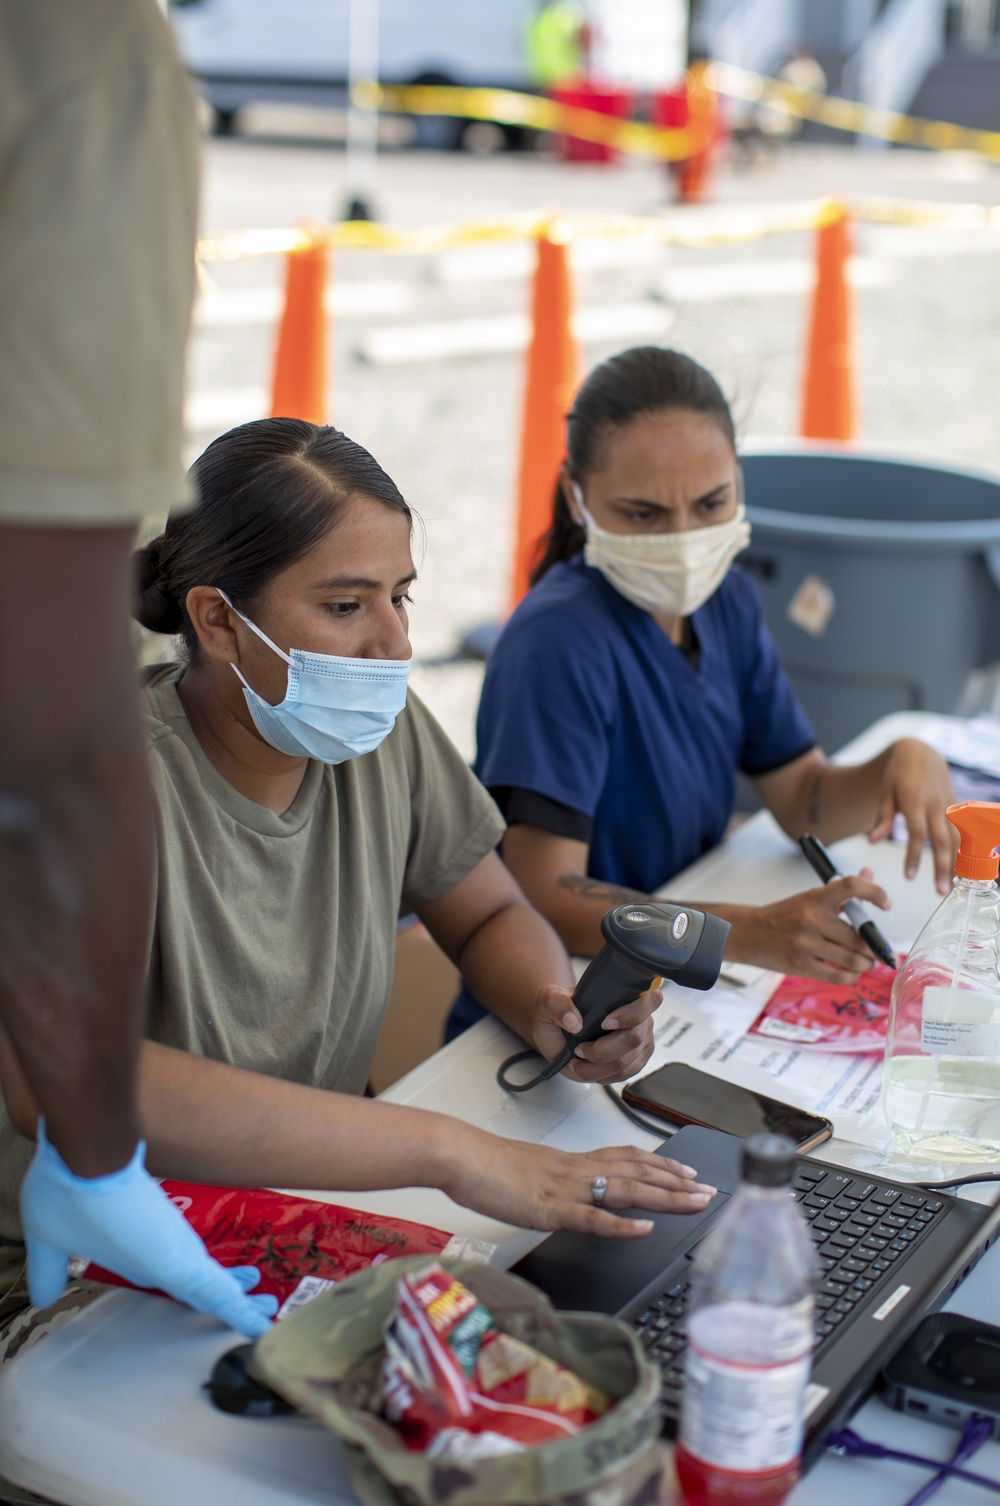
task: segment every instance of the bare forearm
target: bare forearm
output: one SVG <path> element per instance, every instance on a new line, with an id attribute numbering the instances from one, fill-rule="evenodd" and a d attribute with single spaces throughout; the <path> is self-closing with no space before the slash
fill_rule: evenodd
<path id="1" fill-rule="evenodd" d="M 626 1147 L 578 1155 L 497 1137 L 473 1126 L 429 1112 L 336 1094 L 275 1080 L 147 1043 L 141 1059 L 140 1092 L 151 1170 L 160 1175 L 223 1185 L 297 1187 L 323 1193 L 409 1186 L 436 1186 L 462 1205 L 522 1227 L 544 1229 L 571 1227 L 620 1238 L 643 1235 L 652 1225 L 594 1209 L 590 1190 L 596 1174 L 608 1178 L 608 1208 L 641 1206 L 664 1213 L 701 1211 L 714 1189 L 695 1186 L 687 1167 Z M 18 1126 L 31 1134 L 31 1120 Z"/>
<path id="2" fill-rule="evenodd" d="M 820 835 L 823 840 L 834 841 L 868 830 L 874 825 L 878 810 L 880 794 L 890 749 L 865 763 L 853 766 L 826 765 L 822 790 L 822 819 Z"/>
<path id="3" fill-rule="evenodd" d="M 416 1185 L 442 1186 L 451 1163 L 449 1139 L 454 1142 L 455 1121 L 433 1114 L 275 1079 L 147 1042 L 142 1049 L 139 1077 L 142 1123 L 149 1147 L 148 1162 L 153 1174 L 234 1186 L 288 1186 L 315 1189 L 355 1190 Z"/>
<path id="4" fill-rule="evenodd" d="M 805 768 L 790 790 L 781 787 L 780 774 L 758 781 L 759 793 L 787 833 L 795 840 L 808 831 L 828 843 L 870 829 L 876 819 L 880 791 L 889 754 L 887 750 L 875 758 L 861 765 L 842 766 L 823 761 Z M 773 789 L 768 788 L 771 778 L 776 782 Z"/>
<path id="5" fill-rule="evenodd" d="M 725 945 L 724 961 L 767 967 L 773 967 L 773 944 L 765 912 L 759 907 L 737 903 L 713 902 L 707 907 L 703 901 L 690 901 L 682 897 L 670 895 L 670 903 L 707 911 L 730 923 L 731 929 Z M 635 891 L 599 884 L 595 881 L 585 880 L 586 885 L 592 885 L 602 906 L 595 926 L 590 916 L 586 918 L 593 932 L 592 942 L 586 953 L 581 950 L 580 955 L 590 955 L 596 952 L 603 940 L 599 927 L 600 915 L 612 905 L 648 898 Z"/>
<path id="6" fill-rule="evenodd" d="M 539 991 L 545 984 L 555 984 L 573 990 L 574 979 L 568 956 L 556 933 L 541 915 L 529 905 L 522 902 L 510 905 L 491 916 L 467 942 L 456 960 L 472 992 L 482 1005 L 527 1040 L 531 1040 L 533 1015 Z"/>
<path id="7" fill-rule="evenodd" d="M 494 851 L 446 895 L 420 906 L 418 913 L 435 939 L 462 970 L 470 987 L 479 1000 L 550 1062 L 565 1049 L 565 1031 L 578 1032 L 581 1023 L 572 1003 L 573 975 L 569 957 L 554 930 L 531 904 Z M 578 1081 L 618 1081 L 636 1074 L 652 1050 L 651 1014 L 661 996 L 651 994 L 620 1011 L 599 1039 L 578 1046 L 574 1060 L 565 1067 L 566 1074 Z"/>
<path id="8" fill-rule="evenodd" d="M 566 884 L 576 896 L 572 925 L 559 927 L 564 940 L 568 932 L 584 944 L 571 949 L 575 955 L 590 956 L 596 954 L 603 941 L 599 923 L 606 910 L 616 905 L 653 898 L 638 891 L 589 879 L 580 879 L 579 886 Z M 669 902 L 703 910 L 710 908 L 711 913 L 729 922 L 732 928 L 725 947 L 725 959 L 730 962 L 759 963 L 759 945 L 756 932 L 755 907 L 741 904 L 712 903 L 709 908 L 702 902 L 693 902 L 671 896 Z"/>
<path id="9" fill-rule="evenodd" d="M 762 955 L 760 931 L 760 908 L 745 904 L 713 902 L 710 908 L 712 914 L 730 923 L 731 929 L 725 945 L 724 960 L 733 963 L 744 963 L 756 966 L 770 966 L 769 960 Z M 672 902 L 682 904 L 690 903 L 681 899 Z M 702 903 L 693 907 L 704 909 L 708 908 Z"/>
<path id="10" fill-rule="evenodd" d="M 651 897 L 638 890 L 596 879 L 574 872 L 560 874 L 555 884 L 547 884 L 543 911 L 572 955 L 588 957 L 595 955 L 603 943 L 601 920 L 608 910 L 622 904 L 647 900 Z"/>
<path id="11" fill-rule="evenodd" d="M 0 1007 L 12 1054 L 47 1120 L 50 1137 L 74 1172 L 92 1176 L 120 1167 L 130 1156 L 138 1133 L 134 1083 L 150 909 L 151 843 L 148 784 L 139 724 L 129 627 L 128 588 L 131 529 L 0 529 L 0 646 L 0 716 L 12 732 L 0 739 Z"/>

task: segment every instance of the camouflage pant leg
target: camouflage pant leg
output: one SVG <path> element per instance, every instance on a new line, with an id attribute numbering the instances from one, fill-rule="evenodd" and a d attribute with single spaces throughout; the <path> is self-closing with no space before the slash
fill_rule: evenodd
<path id="1" fill-rule="evenodd" d="M 30 1306 L 22 1274 L 15 1286 L 0 1302 L 0 1365 L 7 1363 L 58 1329 L 108 1291 L 108 1286 L 93 1282 L 73 1280 L 56 1303 L 45 1309 Z M 51 1506 L 47 1499 L 25 1490 L 0 1476 L 0 1506 Z"/>

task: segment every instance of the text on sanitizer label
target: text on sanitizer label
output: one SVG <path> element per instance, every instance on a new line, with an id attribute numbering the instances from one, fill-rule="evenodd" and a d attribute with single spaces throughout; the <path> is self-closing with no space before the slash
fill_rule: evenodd
<path id="1" fill-rule="evenodd" d="M 689 1320 L 685 1378 L 679 1435 L 686 1452 L 706 1463 L 724 1469 L 749 1472 L 776 1469 L 794 1461 L 802 1450 L 806 1394 L 811 1365 L 812 1321 L 783 1314 L 751 1304 L 733 1303 L 723 1319 L 718 1308 L 703 1309 Z M 731 1359 L 718 1353 L 724 1328 L 742 1328 L 742 1342 Z M 756 1363 L 768 1339 L 772 1363 Z M 780 1343 L 774 1346 L 776 1324 L 787 1328 Z M 755 1337 L 752 1330 L 759 1327 L 761 1343 L 747 1342 Z M 796 1351 L 793 1358 L 788 1352 L 793 1343 Z"/>
<path id="2" fill-rule="evenodd" d="M 1000 1020 L 995 1019 L 996 998 L 969 990 L 955 990 L 942 986 L 925 987 L 922 1004 L 921 1047 L 928 1054 L 983 1058 L 1000 1058 Z"/>

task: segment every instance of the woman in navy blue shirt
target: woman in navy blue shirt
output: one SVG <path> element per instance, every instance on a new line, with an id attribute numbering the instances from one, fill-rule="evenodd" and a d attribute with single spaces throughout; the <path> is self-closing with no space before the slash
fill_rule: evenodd
<path id="1" fill-rule="evenodd" d="M 749 541 L 732 420 L 725 398 L 709 372 L 678 352 L 646 346 L 621 353 L 597 367 L 583 383 L 567 419 L 568 453 L 557 483 L 553 520 L 531 590 L 507 623 L 489 660 L 478 718 L 476 771 L 509 821 L 502 854 L 530 900 L 550 920 L 572 954 L 591 955 L 600 947 L 600 918 L 610 906 L 654 891 L 721 840 L 733 811 L 736 770 L 746 774 L 760 799 L 793 839 L 808 830 L 828 841 L 866 830 L 874 841 L 887 837 L 898 811 L 909 826 L 906 873 L 912 877 L 929 836 L 939 889 L 947 892 L 954 846 L 944 812 L 952 793 L 945 764 L 917 739 L 902 739 L 862 766 L 835 766 L 826 760 L 781 666 L 751 581 L 732 562 Z M 874 957 L 838 913 L 850 896 L 887 908 L 887 896 L 866 871 L 770 905 L 713 905 L 733 926 L 726 952 L 729 959 L 849 984 L 871 965 Z M 451 1017 L 450 1036 L 479 1016 L 466 994 Z"/>

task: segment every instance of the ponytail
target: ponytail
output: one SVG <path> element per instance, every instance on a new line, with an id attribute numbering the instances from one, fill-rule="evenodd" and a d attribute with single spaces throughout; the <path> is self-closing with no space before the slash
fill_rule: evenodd
<path id="1" fill-rule="evenodd" d="M 566 501 L 561 476 L 556 481 L 553 500 L 552 524 L 541 542 L 539 550 L 541 557 L 529 577 L 531 587 L 537 584 L 554 564 L 571 558 L 582 551 L 586 540 L 586 531 L 574 518 Z"/>

